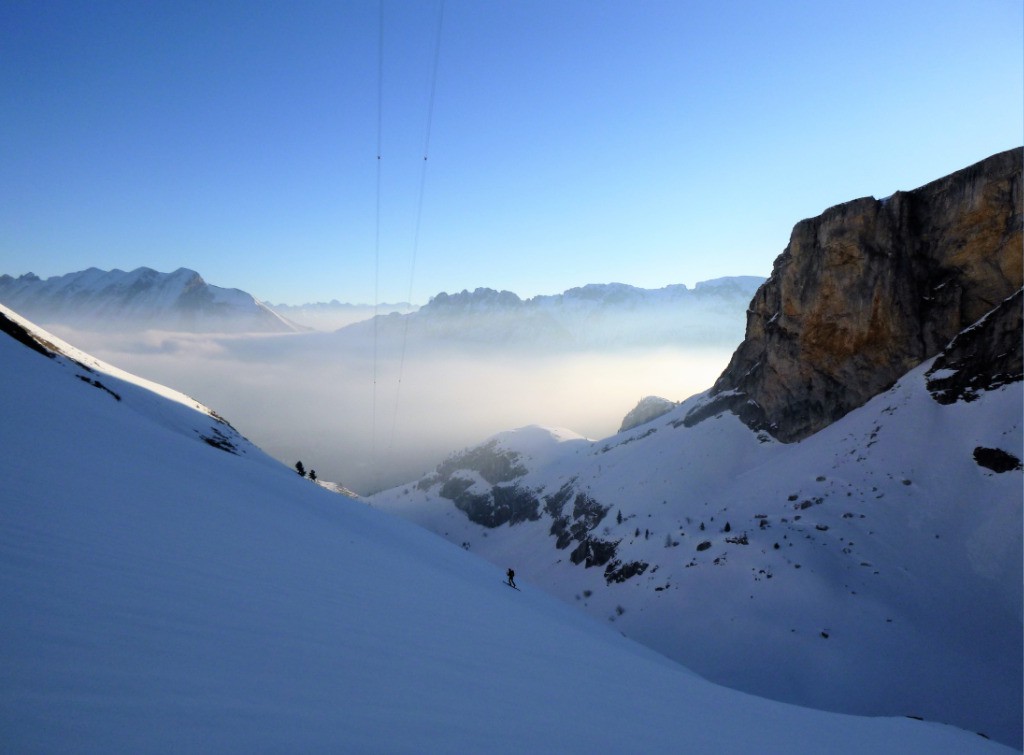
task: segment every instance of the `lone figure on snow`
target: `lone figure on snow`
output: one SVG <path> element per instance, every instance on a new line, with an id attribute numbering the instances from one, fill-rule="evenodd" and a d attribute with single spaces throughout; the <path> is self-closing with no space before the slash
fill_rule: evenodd
<path id="1" fill-rule="evenodd" d="M 515 574 L 513 569 L 509 568 L 507 572 L 508 584 L 515 588 L 517 587 L 515 583 L 514 578 Z"/>

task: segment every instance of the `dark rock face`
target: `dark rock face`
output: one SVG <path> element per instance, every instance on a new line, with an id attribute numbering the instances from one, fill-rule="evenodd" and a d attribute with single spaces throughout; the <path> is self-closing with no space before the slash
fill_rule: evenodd
<path id="1" fill-rule="evenodd" d="M 913 191 L 898 193 L 883 201 L 865 197 L 833 208 L 794 227 L 789 245 L 776 261 L 770 279 L 756 292 L 748 311 L 746 337 L 710 393 L 709 400 L 686 417 L 689 425 L 728 408 L 754 429 L 766 429 L 781 441 L 796 441 L 815 433 L 887 388 L 916 365 L 940 352 L 951 340 L 1022 287 L 1022 220 L 1021 167 L 1024 150 L 1006 151 Z"/>
<path id="2" fill-rule="evenodd" d="M 495 528 L 505 524 L 516 524 L 526 521 L 532 521 L 540 518 L 540 502 L 531 492 L 517 485 L 497 485 L 490 488 L 488 492 L 475 494 L 469 491 L 472 481 L 457 477 L 451 477 L 442 487 L 439 494 L 448 499 L 472 521 L 488 528 Z"/>
<path id="3" fill-rule="evenodd" d="M 435 475 L 421 482 L 421 487 L 427 487 L 439 481 L 447 481 L 456 470 L 471 470 L 479 473 L 484 480 L 493 485 L 513 480 L 527 473 L 517 453 L 499 448 L 497 441 L 493 440 L 482 445 L 451 456 L 438 466 Z"/>
<path id="4" fill-rule="evenodd" d="M 576 543 L 569 555 L 571 563 L 586 567 L 605 566 L 604 577 L 607 584 L 620 583 L 644 573 L 650 564 L 642 561 L 625 562 L 616 558 L 619 542 L 600 539 L 592 533 L 607 515 L 612 507 L 603 505 L 585 493 L 574 491 L 572 480 L 555 493 L 545 497 L 545 510 L 552 518 L 550 534 L 556 538 L 557 549 L 565 549 Z M 571 512 L 564 513 L 565 506 L 570 500 L 574 500 Z"/>
<path id="5" fill-rule="evenodd" d="M 40 342 L 23 327 L 0 312 L 0 332 L 5 333 L 24 345 L 36 352 L 48 358 L 54 358 L 54 353 Z"/>
<path id="6" fill-rule="evenodd" d="M 619 542 L 602 539 L 593 533 L 612 509 L 587 494 L 574 489 L 575 478 L 566 482 L 560 489 L 543 497 L 543 508 L 539 495 L 541 491 L 533 491 L 515 481 L 527 473 L 518 453 L 500 447 L 495 440 L 452 456 L 440 465 L 434 474 L 421 480 L 418 486 L 425 490 L 438 485 L 438 495 L 449 500 L 474 523 L 490 528 L 538 520 L 545 514 L 552 518 L 549 533 L 555 540 L 554 546 L 560 550 L 570 549 L 569 560 L 574 564 L 589 567 L 605 567 L 604 578 L 608 584 L 619 583 L 644 573 L 649 564 L 641 561 L 624 562 L 616 558 Z"/>
<path id="7" fill-rule="evenodd" d="M 578 546 L 573 552 L 573 563 L 579 563 L 586 558 L 589 565 L 603 565 L 608 559 L 597 562 L 594 554 L 603 553 L 604 549 L 599 546 L 591 547 L 586 544 L 596 541 L 589 535 L 600 523 L 610 510 L 609 506 L 604 506 L 583 492 L 576 493 L 572 510 L 567 514 L 563 513 L 564 505 L 573 495 L 572 483 L 567 483 L 556 493 L 546 498 L 546 510 L 552 518 L 550 534 L 556 537 L 556 548 L 565 549 L 573 542 L 577 542 Z"/>
<path id="8" fill-rule="evenodd" d="M 422 480 L 419 487 L 425 489 L 440 482 L 439 495 L 452 501 L 471 521 L 490 528 L 540 519 L 540 501 L 531 491 L 517 484 L 506 484 L 525 474 L 526 470 L 515 452 L 499 449 L 496 440 L 483 445 L 453 456 L 440 464 L 435 474 Z M 491 486 L 484 492 L 472 492 L 475 481 L 459 473 L 468 471 L 478 473 Z"/>
<path id="9" fill-rule="evenodd" d="M 642 575 L 650 565 L 646 562 L 642 561 L 636 561 L 624 563 L 617 559 L 609 563 L 605 568 L 604 577 L 607 584 L 618 583 L 624 582 L 632 577 Z"/>
<path id="10" fill-rule="evenodd" d="M 1019 290 L 978 323 L 960 333 L 936 359 L 928 373 L 927 386 L 935 400 L 942 404 L 974 400 L 980 390 L 990 390 L 1024 379 L 1024 355 L 1020 346 L 1024 340 L 1024 320 L 1021 315 L 1024 290 Z"/>

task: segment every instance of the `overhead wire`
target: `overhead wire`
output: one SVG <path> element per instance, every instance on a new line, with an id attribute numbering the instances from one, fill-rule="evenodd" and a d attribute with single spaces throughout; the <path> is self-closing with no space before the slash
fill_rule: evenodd
<path id="1" fill-rule="evenodd" d="M 441 49 L 445 4 L 445 0 L 440 0 L 435 31 L 426 122 L 415 218 L 408 291 L 406 301 L 411 305 L 413 297 L 416 268 L 420 239 L 429 155 Z M 388 457 L 392 452 L 396 436 L 402 383 L 404 374 L 410 318 L 408 314 L 403 320 L 403 329 L 391 429 L 388 446 Z"/>
<path id="2" fill-rule="evenodd" d="M 377 440 L 376 435 L 379 333 L 378 328 L 380 272 L 381 206 L 382 184 L 382 151 L 384 52 L 384 0 L 379 0 L 378 5 L 377 91 L 376 154 L 376 190 L 375 213 L 374 262 L 374 286 L 372 382 L 371 419 L 371 470 L 374 480 L 374 487 L 377 487 Z"/>

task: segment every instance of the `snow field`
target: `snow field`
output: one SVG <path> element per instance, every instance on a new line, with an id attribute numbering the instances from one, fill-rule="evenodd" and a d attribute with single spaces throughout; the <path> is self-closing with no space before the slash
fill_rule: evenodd
<path id="1" fill-rule="evenodd" d="M 224 428 L 236 455 L 201 440 L 218 424 L 206 412 L 167 400 L 105 372 L 88 373 L 109 391 L 77 379 L 80 367 L 64 359 L 50 360 L 0 336 L 3 418 L 0 428 L 0 606 L 0 747 L 8 751 L 153 752 L 349 751 L 354 752 L 752 752 L 998 752 L 1006 749 L 968 732 L 903 718 L 873 719 L 830 714 L 777 703 L 714 686 L 524 583 L 521 594 L 500 586 L 503 571 L 413 526 L 313 486 Z"/>

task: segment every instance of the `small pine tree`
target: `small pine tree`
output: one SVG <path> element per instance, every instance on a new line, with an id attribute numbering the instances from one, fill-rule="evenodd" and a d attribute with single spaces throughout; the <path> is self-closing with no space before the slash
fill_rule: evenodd
<path id="1" fill-rule="evenodd" d="M 673 547 L 673 542 L 670 534 L 667 534 L 666 536 L 664 548 L 669 548 Z"/>
<path id="2" fill-rule="evenodd" d="M 305 477 L 306 471 L 302 462 L 298 461 L 295 465 L 295 468 L 299 476 Z"/>
<path id="3" fill-rule="evenodd" d="M 731 531 L 731 524 L 728 522 L 726 522 L 725 527 L 724 525 L 723 531 L 727 533 Z"/>
<path id="4" fill-rule="evenodd" d="M 315 481 L 316 481 L 317 478 L 315 470 L 310 469 L 308 476 L 310 480 Z"/>
<path id="5" fill-rule="evenodd" d="M 621 525 L 623 521 L 623 517 L 621 511 L 622 510 L 618 510 L 616 519 L 618 524 Z"/>

